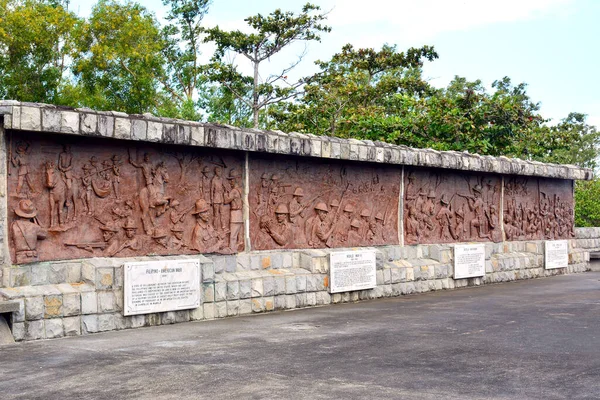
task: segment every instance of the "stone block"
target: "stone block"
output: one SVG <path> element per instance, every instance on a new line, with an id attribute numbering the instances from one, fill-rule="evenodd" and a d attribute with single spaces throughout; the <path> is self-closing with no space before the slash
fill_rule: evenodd
<path id="1" fill-rule="evenodd" d="M 82 334 L 86 334 L 99 332 L 98 331 L 98 315 L 93 314 L 95 315 L 85 315 L 81 317 L 81 322 Z"/>
<path id="2" fill-rule="evenodd" d="M 111 313 L 109 314 L 99 314 L 98 317 L 98 331 L 101 332 L 115 330 L 116 328 L 116 324 L 115 315 Z"/>
<path id="3" fill-rule="evenodd" d="M 74 316 L 70 317 L 62 318 L 64 336 L 77 336 L 81 335 L 81 316 Z"/>
<path id="4" fill-rule="evenodd" d="M 218 302 L 214 303 L 215 305 L 215 317 L 218 318 L 225 318 L 227 315 L 227 302 L 223 301 L 222 302 Z"/>
<path id="5" fill-rule="evenodd" d="M 286 309 L 294 309 L 297 307 L 296 302 L 296 298 L 295 294 L 290 294 L 292 295 L 286 295 L 285 298 L 285 305 Z"/>
<path id="6" fill-rule="evenodd" d="M 85 112 L 80 115 L 81 121 L 80 129 L 82 134 L 91 135 L 96 135 L 98 131 L 98 114 Z"/>
<path id="7" fill-rule="evenodd" d="M 272 277 L 265 277 L 263 280 L 263 296 L 273 296 L 275 293 L 275 279 Z"/>
<path id="8" fill-rule="evenodd" d="M 79 315 L 81 312 L 81 297 L 79 293 L 75 293 L 71 294 L 63 294 L 63 315 L 68 316 Z"/>
<path id="9" fill-rule="evenodd" d="M 81 263 L 74 262 L 76 263 L 69 263 L 65 265 L 65 282 L 68 283 L 77 283 L 81 282 L 82 278 L 81 277 Z"/>
<path id="10" fill-rule="evenodd" d="M 223 281 L 224 282 L 216 282 L 214 286 L 215 288 L 215 302 L 218 302 L 225 301 L 227 297 L 227 283 Z"/>
<path id="11" fill-rule="evenodd" d="M 112 289 L 114 280 L 114 268 L 106 268 L 96 268 L 95 273 L 95 285 L 96 289 L 101 290 L 105 290 Z"/>
<path id="12" fill-rule="evenodd" d="M 281 295 L 286 293 L 286 278 L 283 276 L 278 276 L 274 278 L 274 294 L 277 295 Z"/>
<path id="13" fill-rule="evenodd" d="M 37 107 L 31 107 L 23 106 L 21 108 L 20 129 L 24 130 L 33 131 L 41 131 L 41 109 Z"/>
<path id="14" fill-rule="evenodd" d="M 26 335 L 25 324 L 24 322 L 14 322 L 12 325 L 12 334 L 15 341 L 20 341 L 24 340 Z"/>
<path id="15" fill-rule="evenodd" d="M 52 108 L 42 108 L 42 130 L 50 132 L 60 132 L 61 118 L 61 113 L 59 110 Z"/>
<path id="16" fill-rule="evenodd" d="M 263 284 L 263 280 L 261 279 L 252 279 L 251 288 L 252 292 L 251 295 L 253 298 L 258 297 L 262 297 L 264 292 Z"/>
<path id="17" fill-rule="evenodd" d="M 231 301 L 228 300 L 226 303 L 227 309 L 227 316 L 237 316 L 239 313 L 240 306 L 240 302 L 239 300 L 235 300 Z"/>
<path id="18" fill-rule="evenodd" d="M 215 318 L 215 303 L 207 303 L 203 305 L 203 309 L 204 319 L 209 320 L 210 320 Z"/>
<path id="19" fill-rule="evenodd" d="M 246 299 L 252 297 L 252 287 L 251 280 L 249 279 L 239 280 L 239 297 L 242 299 Z"/>
<path id="20" fill-rule="evenodd" d="M 56 318 L 62 316 L 62 295 L 48 295 L 44 297 L 44 318 L 48 319 L 49 318 Z"/>
<path id="21" fill-rule="evenodd" d="M 317 305 L 327 305 L 331 303 L 331 295 L 326 291 L 320 291 L 316 293 L 317 297 Z"/>
<path id="22" fill-rule="evenodd" d="M 295 277 L 296 287 L 296 291 L 297 293 L 304 292 L 306 291 L 307 283 L 307 279 L 306 275 L 298 275 Z"/>
<path id="23" fill-rule="evenodd" d="M 61 111 L 60 114 L 61 118 L 60 123 L 60 132 L 62 133 L 75 134 L 79 133 L 79 113 L 70 111 Z"/>
<path id="24" fill-rule="evenodd" d="M 44 263 L 39 264 L 35 264 L 31 265 L 31 276 L 30 280 L 32 285 L 36 286 L 41 285 L 45 285 L 49 284 L 48 279 L 48 265 Z"/>
<path id="25" fill-rule="evenodd" d="M 114 295 L 112 291 L 97 291 L 98 301 L 98 312 L 101 313 L 112 312 L 116 310 L 116 307 Z"/>
<path id="26" fill-rule="evenodd" d="M 203 306 L 200 306 L 197 308 L 189 310 L 189 318 L 191 321 L 195 321 L 204 319 L 204 317 Z"/>
<path id="27" fill-rule="evenodd" d="M 267 296 L 269 297 L 264 297 L 264 305 L 265 311 L 274 311 L 275 309 L 275 301 L 274 296 Z"/>
<path id="28" fill-rule="evenodd" d="M 81 314 L 96 314 L 98 311 L 98 304 L 96 292 L 81 292 Z"/>
<path id="29" fill-rule="evenodd" d="M 131 138 L 134 140 L 146 140 L 147 138 L 147 121 L 139 119 L 133 119 L 131 122 Z"/>
<path id="30" fill-rule="evenodd" d="M 214 282 L 215 276 L 215 268 L 214 263 L 210 262 L 212 263 L 202 263 L 201 265 L 202 281 L 205 283 L 210 283 Z"/>
<path id="31" fill-rule="evenodd" d="M 115 120 L 115 126 L 114 137 L 118 139 L 131 139 L 131 121 L 129 118 L 117 117 Z"/>
<path id="32" fill-rule="evenodd" d="M 238 314 L 240 315 L 244 315 L 251 314 L 252 312 L 252 300 L 250 299 L 244 299 L 239 301 L 239 309 Z"/>
<path id="33" fill-rule="evenodd" d="M 45 329 L 45 338 L 49 339 L 63 337 L 64 335 L 63 320 L 59 318 L 53 319 L 48 319 L 44 321 Z"/>
<path id="34" fill-rule="evenodd" d="M 236 300 L 240 298 L 240 285 L 239 281 L 236 280 L 234 281 L 227 282 L 227 294 L 226 299 L 229 300 Z"/>
<path id="35" fill-rule="evenodd" d="M 11 321 L 13 324 L 19 322 L 24 322 L 25 320 L 25 299 L 15 299 L 15 300 L 18 304 L 18 310 L 11 313 Z"/>
<path id="36" fill-rule="evenodd" d="M 37 297 L 31 297 L 25 298 L 24 306 L 25 308 L 25 319 L 29 321 L 34 320 L 42 319 L 44 316 L 44 298 L 41 296 Z"/>
<path id="37" fill-rule="evenodd" d="M 215 291 L 214 284 L 202 284 L 203 303 L 204 302 L 214 302 L 215 300 Z"/>
<path id="38" fill-rule="evenodd" d="M 114 137 L 114 131 L 115 119 L 113 116 L 100 114 L 98 117 L 98 134 L 104 137 Z"/>
<path id="39" fill-rule="evenodd" d="M 40 319 L 40 320 L 30 321 L 24 322 L 25 332 L 25 340 L 35 340 L 44 338 L 45 333 L 44 320 Z"/>

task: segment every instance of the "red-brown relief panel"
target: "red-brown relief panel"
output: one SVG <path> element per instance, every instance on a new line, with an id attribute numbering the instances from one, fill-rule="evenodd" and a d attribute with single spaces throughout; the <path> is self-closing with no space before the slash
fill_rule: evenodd
<path id="1" fill-rule="evenodd" d="M 342 162 L 286 157 L 263 157 L 250 155 L 250 189 L 249 194 L 250 216 L 250 234 L 252 248 L 258 250 L 288 248 L 327 248 L 398 244 L 398 206 L 401 168 L 363 163 Z"/>
<path id="2" fill-rule="evenodd" d="M 501 181 L 498 176 L 429 169 L 406 168 L 405 173 L 404 204 L 404 231 L 406 244 L 425 244 L 476 241 L 502 241 L 502 234 L 499 220 Z"/>
<path id="3" fill-rule="evenodd" d="M 509 176 L 505 178 L 504 191 L 504 229 L 507 240 L 544 239 L 565 239 L 574 237 L 574 205 L 572 181 L 543 178 Z"/>
<path id="4" fill-rule="evenodd" d="M 157 254 L 232 253 L 243 249 L 242 186 L 243 157 L 229 152 L 210 151 L 167 145 L 152 145 L 101 139 L 8 133 L 9 230 L 13 262 L 24 263 L 40 260 L 53 260 L 104 256 L 124 257 Z"/>

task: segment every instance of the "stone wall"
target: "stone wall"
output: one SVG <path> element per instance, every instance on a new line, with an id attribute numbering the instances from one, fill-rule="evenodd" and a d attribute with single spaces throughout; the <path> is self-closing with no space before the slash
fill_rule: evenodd
<path id="1" fill-rule="evenodd" d="M 88 334 L 98 332 L 235 316 L 413 294 L 559 275 L 586 271 L 589 267 L 589 252 L 584 248 L 578 247 L 581 239 L 569 240 L 569 265 L 566 269 L 544 270 L 544 241 L 529 241 L 486 244 L 486 272 L 484 277 L 453 280 L 453 245 L 382 246 L 377 248 L 377 285 L 375 289 L 329 294 L 329 250 L 272 251 L 207 257 L 201 256 L 179 256 L 199 259 L 202 273 L 202 306 L 197 309 L 123 317 L 123 264 L 127 259 L 101 258 L 73 261 L 36 263 L 3 268 L 3 286 L 0 290 L 0 296 L 19 304 L 19 311 L 12 314 L 12 331 L 16 340 L 29 340 Z"/>
<path id="2" fill-rule="evenodd" d="M 600 241 L 596 231 L 572 231 L 573 179 L 591 179 L 592 171 L 578 167 L 389 145 L 382 143 L 247 129 L 111 112 L 66 109 L 48 105 L 0 101 L 0 240 L 2 259 L 0 270 L 0 300 L 16 302 L 20 310 L 10 317 L 13 334 L 17 340 L 48 338 L 305 307 L 449 289 L 586 271 L 589 267 L 589 253 Z M 201 307 L 191 310 L 124 317 L 123 313 L 123 264 L 128 261 L 181 259 L 194 258 L 201 263 Z M 377 256 L 377 288 L 336 294 L 329 294 L 329 255 L 333 247 L 340 251 L 352 245 L 375 249 Z M 71 164 L 75 180 L 81 183 L 97 167 L 98 182 L 90 182 L 86 190 L 93 200 L 94 212 L 73 219 L 65 202 L 62 225 L 58 210 L 53 211 L 52 189 L 69 179 L 64 169 Z M 21 218 L 46 229 L 48 238 L 40 240 L 38 260 L 17 257 L 8 244 L 14 248 L 15 209 L 25 200 L 32 201 L 39 211 L 39 219 Z M 211 186 L 216 167 L 238 184 L 242 203 L 240 235 L 231 240 L 233 206 L 216 209 L 206 194 L 203 172 L 206 165 L 212 169 Z M 453 248 L 456 243 L 482 241 L 486 248 L 486 272 L 483 278 L 454 279 Z M 567 268 L 544 270 L 544 239 L 568 239 L 569 262 Z M 151 214 L 144 214 L 142 189 L 150 187 L 146 172 L 154 174 L 161 164 L 170 175 L 154 193 Z M 182 227 L 184 247 L 172 248 L 174 235 L 161 245 L 159 231 Z M 214 231 L 219 246 L 187 246 Z M 341 220 L 349 205 L 346 224 L 326 234 L 318 228 Z M 129 246 L 110 246 L 109 229 Z M 28 168 L 9 162 L 18 151 Z M 150 153 L 148 172 L 143 169 L 144 153 Z M 26 170 L 39 193 L 22 178 Z M 204 212 L 211 216 L 204 222 L 192 216 Z M 296 207 L 295 220 L 303 222 L 299 229 L 289 213 Z M 556 219 L 544 218 L 551 208 Z M 85 196 L 74 198 L 87 207 Z M 114 185 L 116 176 L 121 177 L 119 190 Z M 346 234 L 356 227 L 356 239 Z M 269 180 L 268 189 L 261 193 L 265 179 Z M 80 155 L 68 162 L 71 151 Z M 225 218 L 216 224 L 218 212 Z"/>

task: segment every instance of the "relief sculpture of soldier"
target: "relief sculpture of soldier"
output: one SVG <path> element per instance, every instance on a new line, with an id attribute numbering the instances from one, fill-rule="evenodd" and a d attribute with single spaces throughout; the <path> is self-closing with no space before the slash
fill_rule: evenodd
<path id="1" fill-rule="evenodd" d="M 40 226 L 37 220 L 37 209 L 31 200 L 25 199 L 20 201 L 14 211 L 18 218 L 11 224 L 12 241 L 17 263 L 26 263 L 38 260 L 38 241 L 46 239 L 47 235 L 47 231 Z"/>
<path id="2" fill-rule="evenodd" d="M 13 166 L 17 169 L 18 179 L 15 191 L 14 196 L 22 198 L 28 196 L 22 192 L 23 190 L 25 183 L 32 194 L 36 194 L 36 190 L 34 186 L 30 175 L 29 160 L 29 154 L 30 144 L 27 142 L 19 142 L 16 147 L 16 153 L 10 160 Z"/>
<path id="3" fill-rule="evenodd" d="M 229 180 L 230 188 L 225 194 L 223 202 L 230 205 L 230 224 L 229 233 L 230 237 L 229 244 L 229 248 L 231 252 L 237 251 L 239 243 L 243 243 L 243 215 L 242 208 L 243 204 L 242 199 L 242 192 L 238 181 L 241 177 L 240 173 L 235 169 L 232 169 L 227 179 Z"/>
<path id="4" fill-rule="evenodd" d="M 196 219 L 196 223 L 191 236 L 191 248 L 202 253 L 213 253 L 217 252 L 224 247 L 225 244 L 219 233 L 210 222 L 210 208 L 207 202 L 203 199 L 198 199 L 195 204 L 195 209 L 192 213 Z"/>

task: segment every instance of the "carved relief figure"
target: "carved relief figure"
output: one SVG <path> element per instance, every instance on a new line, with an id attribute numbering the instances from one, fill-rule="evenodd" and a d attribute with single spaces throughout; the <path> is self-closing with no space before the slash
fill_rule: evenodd
<path id="1" fill-rule="evenodd" d="M 313 247 L 319 248 L 324 247 L 331 247 L 327 244 L 333 232 L 334 227 L 331 220 L 328 220 L 328 216 L 329 210 L 324 202 L 320 202 L 315 206 L 315 210 L 318 218 L 313 224 L 309 241 L 309 245 Z"/>
<path id="2" fill-rule="evenodd" d="M 110 246 L 106 251 L 107 255 L 111 257 L 117 255 L 123 251 L 129 249 L 133 251 L 138 251 L 141 247 L 141 242 L 137 236 L 137 226 L 132 218 L 127 218 L 127 219 L 123 227 L 125 234 L 125 240 L 121 243 L 116 245 Z"/>
<path id="3" fill-rule="evenodd" d="M 226 229 L 223 223 L 222 213 L 223 209 L 224 196 L 225 188 L 224 183 L 222 177 L 222 169 L 219 165 L 214 168 L 214 175 L 211 182 L 211 201 L 213 209 L 213 224 L 219 229 Z"/>
<path id="4" fill-rule="evenodd" d="M 120 165 L 121 157 L 115 153 L 111 158 L 112 162 L 111 169 L 112 175 L 111 179 L 112 183 L 113 191 L 115 199 L 121 199 L 120 190 Z"/>
<path id="5" fill-rule="evenodd" d="M 37 251 L 38 240 L 46 239 L 47 235 L 46 230 L 39 226 L 37 219 L 37 209 L 31 200 L 25 199 L 20 201 L 14 211 L 18 218 L 11 224 L 11 230 L 13 242 L 13 246 L 15 253 L 17 263 L 24 263 L 38 261 L 38 249 Z"/>
<path id="6" fill-rule="evenodd" d="M 201 186 L 200 184 L 201 195 L 204 200 L 208 203 L 212 202 L 211 201 L 211 182 L 210 169 L 208 166 L 204 166 L 202 169 Z"/>
<path id="7" fill-rule="evenodd" d="M 236 169 L 232 169 L 227 179 L 229 180 L 231 189 L 225 194 L 224 200 L 224 204 L 230 204 L 230 226 L 229 230 L 230 234 L 229 247 L 232 252 L 238 251 L 237 250 L 239 243 L 243 243 L 243 239 L 242 235 L 243 231 L 242 192 L 238 182 L 241 177 L 240 173 Z"/>
<path id="8" fill-rule="evenodd" d="M 45 185 L 49 190 L 50 216 L 50 229 L 54 229 L 56 226 L 56 222 L 62 228 L 65 222 L 65 218 L 63 214 L 66 201 L 66 193 L 67 189 L 66 185 L 56 172 L 54 163 L 51 160 L 45 163 Z"/>
<path id="9" fill-rule="evenodd" d="M 353 219 L 350 225 L 350 229 L 348 233 L 347 244 L 348 247 L 357 247 L 361 244 L 362 237 L 360 233 L 361 225 L 362 225 L 360 221 L 356 219 Z"/>
<path id="10" fill-rule="evenodd" d="M 188 247 L 184 240 L 184 230 L 182 226 L 180 225 L 175 225 L 171 230 L 172 234 L 173 232 L 173 237 L 170 239 L 169 248 L 176 250 L 184 249 Z"/>
<path id="11" fill-rule="evenodd" d="M 210 219 L 209 210 L 210 208 L 208 204 L 204 199 L 196 200 L 195 207 L 195 211 L 191 214 L 196 217 L 196 225 L 193 230 L 191 238 L 191 248 L 204 253 L 212 253 L 216 252 L 224 246 L 223 241 L 209 220 Z"/>
<path id="12" fill-rule="evenodd" d="M 32 193 L 36 193 L 36 189 L 35 189 L 30 176 L 28 154 L 30 144 L 26 142 L 19 142 L 16 147 L 16 154 L 12 156 L 10 161 L 15 168 L 17 168 L 18 180 L 15 192 L 15 196 L 20 197 L 26 197 L 26 195 L 22 193 L 24 184 L 27 184 L 27 186 Z"/>
<path id="13" fill-rule="evenodd" d="M 288 226 L 289 211 L 286 205 L 280 202 L 275 209 L 275 220 L 269 219 L 264 220 L 261 224 L 261 228 L 272 238 L 277 247 L 284 247 L 289 244 L 292 238 L 292 231 L 289 225 Z"/>
<path id="14" fill-rule="evenodd" d="M 91 165 L 86 164 L 81 168 L 83 169 L 82 184 L 83 191 L 81 196 L 83 201 L 86 212 L 89 215 L 93 215 L 94 211 L 93 203 L 92 198 L 93 191 L 92 184 L 92 176 Z"/>

